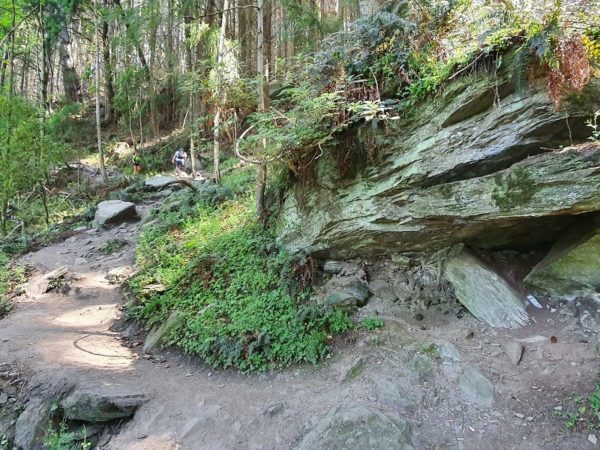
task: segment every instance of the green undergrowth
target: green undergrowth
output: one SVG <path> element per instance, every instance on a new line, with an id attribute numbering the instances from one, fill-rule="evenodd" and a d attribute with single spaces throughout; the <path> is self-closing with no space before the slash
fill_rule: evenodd
<path id="1" fill-rule="evenodd" d="M 10 264 L 9 257 L 4 253 L 0 251 L 0 319 L 7 315 L 12 309 L 12 303 L 11 298 L 15 288 L 26 281 L 26 269 L 21 266 L 13 266 Z"/>
<path id="2" fill-rule="evenodd" d="M 565 412 L 559 411 L 554 412 L 564 420 L 565 427 L 574 431 L 587 431 L 600 430 L 600 371 L 595 380 L 594 390 L 588 395 L 578 395 L 573 397 Z"/>
<path id="3" fill-rule="evenodd" d="M 249 195 L 215 201 L 215 197 L 200 193 L 192 194 L 183 192 L 166 202 L 154 215 L 156 222 L 142 233 L 136 255 L 138 274 L 128 283 L 135 298 L 128 307 L 131 316 L 146 323 L 150 327 L 162 323 L 176 311 L 177 322 L 166 338 L 166 343 L 175 345 L 187 353 L 199 355 L 210 365 L 216 367 L 236 367 L 245 372 L 282 368 L 300 362 L 316 363 L 329 352 L 328 342 L 334 336 L 354 327 L 353 322 L 341 311 L 319 306 L 310 301 L 310 286 L 306 285 L 306 267 L 277 246 L 272 233 L 254 219 L 254 198 Z M 158 290 L 147 288 L 156 285 L 162 287 Z"/>

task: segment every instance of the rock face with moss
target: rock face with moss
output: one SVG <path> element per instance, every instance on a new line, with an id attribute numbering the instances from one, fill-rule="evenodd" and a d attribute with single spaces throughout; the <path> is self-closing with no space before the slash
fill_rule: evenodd
<path id="1" fill-rule="evenodd" d="M 571 297 L 575 296 L 596 295 L 600 286 L 600 231 L 600 216 L 595 215 L 572 226 L 554 245 L 543 260 L 537 265 L 527 277 L 525 281 L 538 290 L 557 296 Z"/>
<path id="2" fill-rule="evenodd" d="M 586 102 L 598 97 L 600 82 L 595 78 L 581 97 L 567 100 L 560 111 L 556 111 L 546 91 L 533 87 L 525 94 L 514 92 L 510 83 L 483 76 L 458 81 L 448 87 L 443 97 L 426 102 L 407 119 L 403 119 L 378 130 L 367 126 L 359 130 L 360 148 L 351 149 L 356 155 L 363 154 L 370 161 L 349 178 L 341 179 L 332 158 L 322 157 L 317 161 L 315 186 L 287 194 L 280 218 L 279 230 L 281 242 L 292 251 L 339 258 L 387 256 L 402 252 L 437 249 L 461 242 L 480 247 L 528 246 L 555 241 L 565 228 L 577 215 L 600 209 L 600 148 L 595 145 L 559 149 L 573 142 L 583 142 L 591 132 L 584 124 L 594 110 Z"/>

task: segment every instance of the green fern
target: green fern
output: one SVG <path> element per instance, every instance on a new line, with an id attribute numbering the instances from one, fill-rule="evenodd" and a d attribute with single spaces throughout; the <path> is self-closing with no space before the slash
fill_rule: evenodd
<path id="1" fill-rule="evenodd" d="M 511 78 L 517 92 L 522 94 L 527 89 L 529 70 L 532 64 L 537 61 L 552 68 L 557 68 L 558 62 L 555 53 L 560 32 L 559 17 L 558 13 L 553 13 L 545 24 L 537 22 L 532 23 L 526 32 L 526 38 L 524 43 L 516 50 L 515 55 L 510 68 L 511 74 Z"/>

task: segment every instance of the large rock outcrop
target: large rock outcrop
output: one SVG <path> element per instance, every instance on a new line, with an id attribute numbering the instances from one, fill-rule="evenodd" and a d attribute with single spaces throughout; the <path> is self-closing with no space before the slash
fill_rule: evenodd
<path id="1" fill-rule="evenodd" d="M 563 110 L 557 111 L 544 89 L 531 88 L 525 95 L 514 92 L 510 83 L 482 76 L 479 80 L 462 80 L 450 86 L 443 97 L 425 103 L 408 119 L 403 119 L 381 131 L 363 127 L 359 132 L 360 145 L 357 151 L 369 155 L 370 163 L 349 179 L 340 179 L 332 157 L 325 155 L 317 161 L 315 186 L 287 196 L 280 217 L 280 241 L 291 251 L 343 258 L 389 255 L 400 252 L 436 249 L 462 242 L 482 247 L 525 246 L 553 242 L 569 223 L 570 217 L 600 209 L 600 147 L 593 145 L 556 150 L 575 141 L 583 142 L 591 132 L 584 124 L 593 109 L 585 103 L 599 97 L 600 82 L 595 78 L 581 97 L 564 102 Z"/>

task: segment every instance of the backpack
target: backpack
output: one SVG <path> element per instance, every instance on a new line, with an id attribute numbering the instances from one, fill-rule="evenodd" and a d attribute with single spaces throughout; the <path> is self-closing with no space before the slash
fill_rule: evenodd
<path id="1" fill-rule="evenodd" d="M 176 159 L 185 159 L 186 155 L 187 156 L 185 151 L 180 149 L 181 150 L 177 150 L 176 155 L 175 154 Z"/>

